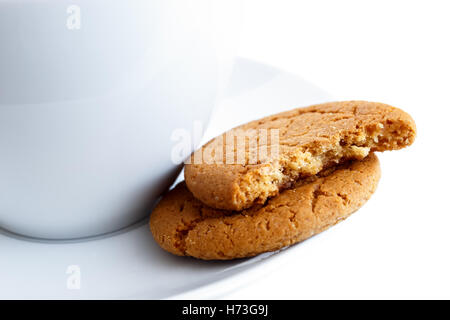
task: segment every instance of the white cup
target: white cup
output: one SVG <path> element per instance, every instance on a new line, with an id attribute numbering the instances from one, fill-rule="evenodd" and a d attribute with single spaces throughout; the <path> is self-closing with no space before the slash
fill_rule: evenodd
<path id="1" fill-rule="evenodd" d="M 206 123 L 217 98 L 229 77 L 234 50 L 238 38 L 240 17 L 239 0 L 0 0 L 0 228 L 27 236 L 51 239 L 65 239 L 85 237 L 111 232 L 127 226 L 149 215 L 148 209 L 173 181 L 180 169 L 171 159 L 171 133 L 178 128 L 190 129 L 195 121 Z"/>

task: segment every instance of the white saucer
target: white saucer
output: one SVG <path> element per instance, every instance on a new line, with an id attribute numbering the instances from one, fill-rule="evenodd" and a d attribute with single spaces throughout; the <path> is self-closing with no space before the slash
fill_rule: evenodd
<path id="1" fill-rule="evenodd" d="M 283 260 L 289 257 L 289 248 L 281 253 L 270 253 L 253 258 L 229 262 L 207 262 L 173 256 L 160 249 L 153 240 L 146 221 L 110 236 L 79 242 L 47 242 L 24 239 L 0 230 L 0 299 L 20 299 L 108 299 L 217 298 L 272 270 Z M 225 98 L 216 109 L 211 121 L 211 125 L 206 132 L 206 140 L 234 126 L 262 116 L 297 107 L 331 100 L 328 95 L 316 87 L 292 75 L 271 67 L 243 59 L 238 59 L 230 86 Z"/>

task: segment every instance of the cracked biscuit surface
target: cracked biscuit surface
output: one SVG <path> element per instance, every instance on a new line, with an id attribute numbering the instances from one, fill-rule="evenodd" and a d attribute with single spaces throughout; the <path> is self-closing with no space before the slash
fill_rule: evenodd
<path id="1" fill-rule="evenodd" d="M 361 207 L 375 191 L 380 177 L 380 169 L 378 159 L 373 153 L 361 161 L 353 161 L 327 169 L 315 176 L 297 181 L 295 185 L 265 203 L 240 212 L 214 209 L 207 206 L 195 198 L 183 182 L 178 185 L 163 198 L 154 210 L 150 219 L 150 228 L 157 243 L 165 250 L 180 256 L 190 256 L 206 260 L 226 260 L 253 256 L 265 252 L 274 251 L 304 240 L 325 230 L 343 220 Z"/>
<path id="2" fill-rule="evenodd" d="M 296 109 L 254 121 L 236 128 L 212 140 L 193 154 L 185 168 L 185 180 L 188 188 L 194 196 L 210 207 L 229 210 L 243 210 L 257 204 L 262 204 L 293 184 L 298 179 L 314 175 L 326 168 L 350 159 L 364 159 L 370 152 L 401 149 L 413 143 L 416 133 L 416 127 L 412 118 L 404 111 L 385 104 L 362 101 L 346 101 L 329 103 Z M 247 138 L 244 149 L 235 145 L 235 140 L 227 139 L 227 134 L 236 134 L 249 132 L 250 137 L 260 130 L 268 130 L 268 139 L 257 139 L 257 144 L 250 145 L 251 137 Z M 196 159 L 204 160 L 206 154 L 211 154 L 209 147 L 220 144 L 232 146 L 215 149 L 213 161 L 197 163 Z M 273 139 L 269 131 L 278 130 L 277 139 Z M 272 152 L 275 147 L 278 152 Z M 229 159 L 237 161 L 230 163 Z"/>

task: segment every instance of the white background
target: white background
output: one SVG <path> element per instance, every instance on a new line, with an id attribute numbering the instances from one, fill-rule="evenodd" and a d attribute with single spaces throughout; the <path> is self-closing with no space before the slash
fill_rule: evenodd
<path id="1" fill-rule="evenodd" d="M 365 207 L 345 222 L 308 242 L 278 270 L 224 297 L 234 299 L 356 298 L 450 298 L 450 212 L 449 208 L 448 137 L 450 55 L 450 9 L 448 1 L 349 1 L 245 0 L 246 16 L 239 55 L 282 68 L 299 75 L 327 91 L 337 100 L 360 99 L 384 102 L 402 108 L 415 118 L 418 129 L 418 138 L 412 147 L 401 151 L 380 155 L 383 175 L 377 192 Z"/>

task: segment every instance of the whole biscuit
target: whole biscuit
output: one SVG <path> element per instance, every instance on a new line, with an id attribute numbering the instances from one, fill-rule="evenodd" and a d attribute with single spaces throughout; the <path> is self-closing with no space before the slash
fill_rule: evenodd
<path id="1" fill-rule="evenodd" d="M 289 111 L 254 121 L 234 129 L 214 139 L 193 154 L 185 168 L 185 179 L 187 186 L 196 198 L 213 208 L 231 210 L 241 210 L 257 204 L 263 204 L 269 198 L 274 196 L 300 178 L 314 175 L 325 168 L 350 159 L 362 159 L 373 151 L 382 151 L 400 149 L 413 143 L 417 129 L 412 118 L 401 110 L 385 104 L 362 101 L 348 101 L 328 103 Z M 238 146 L 234 136 L 244 135 L 245 143 Z M 259 136 L 260 130 L 266 130 L 266 139 Z M 278 135 L 272 136 L 275 129 Z"/>
<path id="2" fill-rule="evenodd" d="M 150 219 L 150 228 L 157 243 L 164 249 L 176 255 L 194 257 L 206 260 L 224 260 L 254 256 L 261 253 L 280 249 L 306 239 L 325 230 L 343 220 L 362 206 L 375 191 L 380 177 L 379 159 L 372 153 L 362 161 L 355 161 L 328 169 L 319 175 L 298 182 L 293 188 L 285 190 L 265 204 L 256 206 L 240 212 L 212 209 L 196 199 L 182 182 L 166 195 L 154 210 Z"/>

